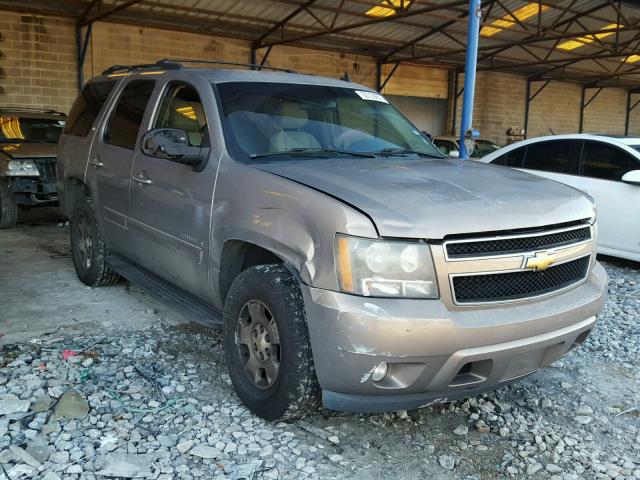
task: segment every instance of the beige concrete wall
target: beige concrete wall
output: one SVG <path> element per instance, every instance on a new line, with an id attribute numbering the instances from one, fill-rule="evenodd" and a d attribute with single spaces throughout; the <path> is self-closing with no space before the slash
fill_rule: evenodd
<path id="1" fill-rule="evenodd" d="M 69 19 L 25 15 L 12 12 L 0 11 L 0 64 L 3 74 L 0 80 L 0 105 L 44 107 L 63 111 L 67 111 L 77 93 L 76 82 L 76 59 L 73 21 Z"/>
<path id="2" fill-rule="evenodd" d="M 4 74 L 0 77 L 0 105 L 15 105 L 53 108 L 66 112 L 77 94 L 76 79 L 75 29 L 73 19 L 44 16 L 35 16 L 0 10 L 0 66 Z M 100 22 L 94 25 L 84 70 L 86 78 L 97 75 L 109 65 L 152 62 L 160 58 L 172 57 L 226 60 L 237 62 L 250 62 L 250 45 L 247 41 L 196 34 Z M 478 73 L 473 125 L 486 137 L 503 144 L 506 140 L 506 131 L 510 126 L 524 127 L 526 79 L 520 76 L 487 71 Z M 375 60 L 371 57 L 288 46 L 275 46 L 266 62 L 272 66 L 292 69 L 300 72 L 339 77 L 347 72 L 352 80 L 370 87 L 375 85 Z M 577 132 L 579 123 L 581 86 L 575 84 L 553 81 L 531 102 L 529 118 L 529 137 L 549 134 L 549 127 L 557 134 Z M 435 67 L 411 65 L 401 65 L 387 84 L 383 94 L 443 99 L 448 99 L 448 70 Z M 622 89 L 608 88 L 602 91 L 585 111 L 584 131 L 624 134 L 626 92 Z M 640 135 L 640 106 L 631 114 L 630 133 Z M 458 98 L 457 123 L 459 127 L 462 98 Z M 390 72 L 392 65 L 384 65 L 383 78 Z M 534 82 L 531 89 L 534 93 L 542 83 Z M 264 53 L 264 49 L 258 53 L 258 62 Z M 461 74 L 460 86 L 464 78 Z"/>

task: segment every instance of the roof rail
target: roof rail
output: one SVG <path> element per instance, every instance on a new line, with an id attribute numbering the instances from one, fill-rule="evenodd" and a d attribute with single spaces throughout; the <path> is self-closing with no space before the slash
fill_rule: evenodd
<path id="1" fill-rule="evenodd" d="M 164 62 L 173 64 L 174 63 L 180 64 L 185 63 L 213 64 L 216 65 L 241 66 L 248 67 L 254 70 L 266 70 L 279 71 L 289 73 L 297 73 L 296 71 L 289 69 L 279 68 L 273 67 L 257 64 L 236 62 L 224 61 L 211 60 L 189 59 L 174 59 L 164 58 L 166 59 L 159 60 L 158 63 Z"/>
<path id="2" fill-rule="evenodd" d="M 184 67 L 179 63 L 162 60 L 160 60 L 155 63 L 149 64 L 123 65 L 114 65 L 108 68 L 102 72 L 102 75 L 108 75 L 117 72 L 129 72 L 138 70 L 163 68 L 169 70 L 178 70 Z"/>
<path id="3" fill-rule="evenodd" d="M 0 106 L 0 111 L 11 112 L 43 113 L 55 115 L 66 115 L 65 113 L 51 109 L 47 109 L 31 107 L 9 106 Z"/>

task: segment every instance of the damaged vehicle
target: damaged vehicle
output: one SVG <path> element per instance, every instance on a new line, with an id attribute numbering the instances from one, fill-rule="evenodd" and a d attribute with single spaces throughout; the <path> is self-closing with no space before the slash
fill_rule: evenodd
<path id="1" fill-rule="evenodd" d="M 0 107 L 0 229 L 12 228 L 17 220 L 19 208 L 56 205 L 58 200 L 56 182 L 56 157 L 57 143 L 65 123 L 66 116 L 61 112 L 28 108 Z"/>
<path id="2" fill-rule="evenodd" d="M 89 286 L 112 285 L 123 275 L 196 320 L 222 328 L 227 367 L 238 397 L 254 412 L 265 419 L 298 418 L 313 410 L 321 400 L 326 408 L 352 412 L 378 412 L 409 409 L 476 394 L 514 382 L 554 361 L 587 339 L 605 300 L 607 275 L 596 259 L 596 210 L 592 199 L 575 189 L 515 170 L 445 157 L 381 94 L 352 82 L 286 72 L 189 67 L 171 60 L 145 66 L 113 67 L 87 84 L 74 104 L 59 145 L 59 187 L 62 205 L 71 222 L 72 257 L 78 277 Z"/>

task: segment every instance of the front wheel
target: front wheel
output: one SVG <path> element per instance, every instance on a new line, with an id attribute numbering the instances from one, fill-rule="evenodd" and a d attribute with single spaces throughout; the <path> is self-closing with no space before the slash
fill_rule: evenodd
<path id="1" fill-rule="evenodd" d="M 300 418 L 318 407 L 319 389 L 314 368 L 302 296 L 297 282 L 291 273 L 282 265 L 261 265 L 244 270 L 234 281 L 225 302 L 223 339 L 229 374 L 235 389 L 242 402 L 254 413 L 267 420 Z"/>
<path id="2" fill-rule="evenodd" d="M 112 285 L 118 282 L 120 277 L 105 264 L 106 249 L 101 230 L 96 220 L 93 201 L 89 198 L 85 198 L 78 203 L 74 209 L 71 220 L 71 247 L 73 263 L 78 277 L 85 284 L 94 287 Z"/>

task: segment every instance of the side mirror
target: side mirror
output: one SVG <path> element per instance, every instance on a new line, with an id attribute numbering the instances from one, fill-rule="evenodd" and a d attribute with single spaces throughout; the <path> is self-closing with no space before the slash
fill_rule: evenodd
<path id="1" fill-rule="evenodd" d="M 636 185 L 640 185 L 640 170 L 633 170 L 626 173 L 622 176 L 621 181 L 630 184 Z"/>
<path id="2" fill-rule="evenodd" d="M 459 158 L 460 154 L 458 150 L 450 150 L 448 154 L 449 157 L 454 158 Z"/>
<path id="3" fill-rule="evenodd" d="M 143 135 L 141 143 L 141 149 L 144 154 L 153 157 L 165 159 L 179 163 L 196 167 L 203 163 L 206 158 L 209 149 L 205 147 L 200 147 L 191 145 L 188 135 L 185 131 L 179 129 L 165 128 L 157 128 L 148 131 Z"/>

